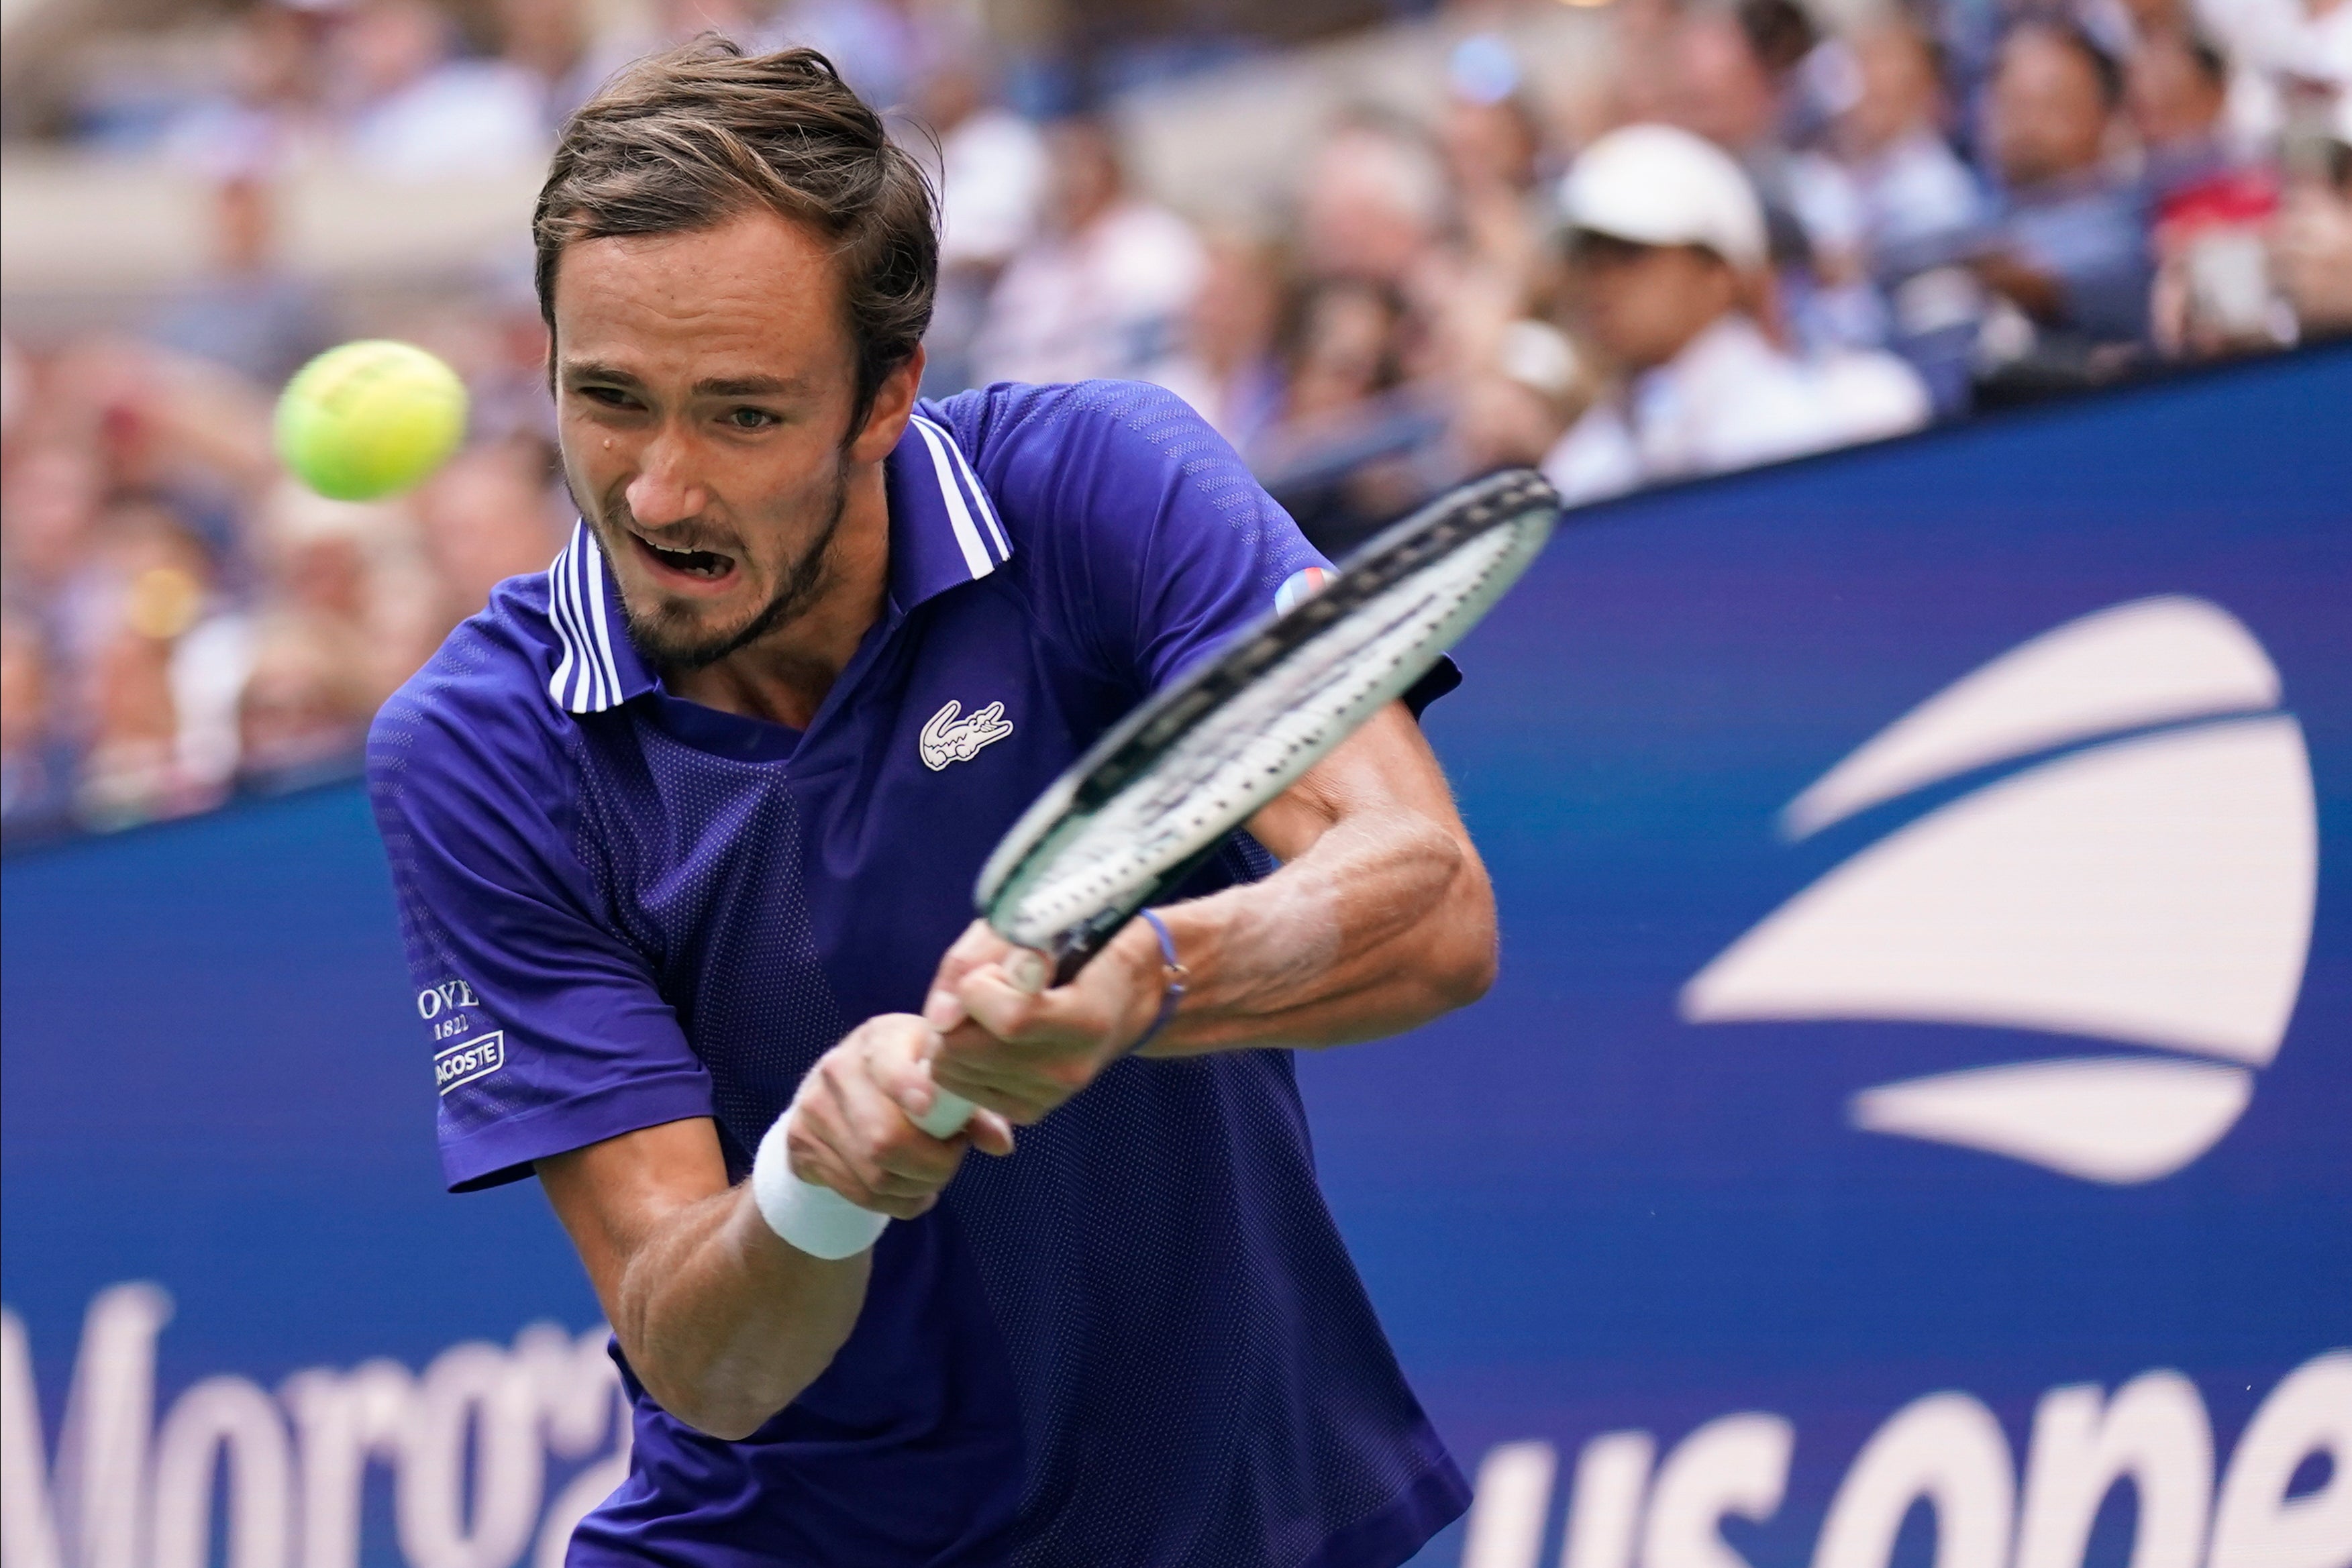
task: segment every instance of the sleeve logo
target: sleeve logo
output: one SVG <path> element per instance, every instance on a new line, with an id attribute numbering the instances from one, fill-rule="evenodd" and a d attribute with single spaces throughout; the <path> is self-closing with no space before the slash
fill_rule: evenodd
<path id="1" fill-rule="evenodd" d="M 421 1018 L 429 1021 L 445 1013 L 480 1006 L 478 1000 L 465 980 L 453 978 L 425 988 L 417 994 L 416 1003 Z"/>
<path id="2" fill-rule="evenodd" d="M 458 1045 L 437 1053 L 433 1059 L 438 1093 L 445 1095 L 460 1085 L 480 1079 L 501 1070 L 507 1060 L 502 1030 L 470 1038 Z"/>
<path id="3" fill-rule="evenodd" d="M 1319 566 L 1310 566 L 1294 573 L 1280 585 L 1274 599 L 1277 613 L 1286 613 L 1320 591 L 1334 574 L 1329 570 Z"/>
<path id="4" fill-rule="evenodd" d="M 985 747 L 1013 733 L 1013 725 L 1003 718 L 1003 702 L 992 702 L 960 719 L 961 703 L 950 699 L 926 722 L 919 737 L 919 752 L 925 765 L 933 771 L 942 770 L 951 763 L 969 760 Z"/>

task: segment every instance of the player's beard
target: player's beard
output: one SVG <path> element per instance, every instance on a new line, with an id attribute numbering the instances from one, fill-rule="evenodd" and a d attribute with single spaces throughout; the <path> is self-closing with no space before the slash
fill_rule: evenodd
<path id="1" fill-rule="evenodd" d="M 833 547 L 846 507 L 849 469 L 845 455 L 836 462 L 824 524 L 807 548 L 783 572 L 769 600 L 739 626 L 714 632 L 684 607 L 666 601 L 644 607 L 621 595 L 629 635 L 639 651 L 659 668 L 682 672 L 703 669 L 751 644 L 803 614 L 824 598 L 833 578 Z M 616 497 L 610 509 L 616 515 L 600 521 L 599 533 L 606 538 L 632 529 L 625 500 Z M 607 553 L 625 546 L 606 542 Z"/>

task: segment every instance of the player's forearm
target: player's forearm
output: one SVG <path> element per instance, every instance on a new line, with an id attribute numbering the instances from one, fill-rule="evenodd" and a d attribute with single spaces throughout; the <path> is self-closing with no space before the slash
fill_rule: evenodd
<path id="1" fill-rule="evenodd" d="M 1324 831 L 1306 852 L 1265 881 L 1232 889 L 1164 912 L 1188 978 L 1184 1006 L 1145 1054 L 1169 1056 L 1255 1045 L 1327 1046 L 1391 1035 L 1477 999 L 1492 982 L 1496 966 L 1495 913 L 1486 872 L 1462 833 L 1421 813 L 1400 810 L 1350 814 Z"/>
<path id="2" fill-rule="evenodd" d="M 736 1438 L 758 1427 L 824 1371 L 854 1324 L 866 1283 L 864 1258 L 826 1263 L 787 1246 L 763 1223 L 748 1185 L 730 1187 L 715 1127 L 709 1118 L 691 1118 L 647 1127 L 536 1162 L 541 1185 L 581 1257 L 631 1365 L 654 1398 L 678 1419 L 715 1436 Z"/>
<path id="3" fill-rule="evenodd" d="M 819 1260 L 782 1242 L 761 1219 L 746 1186 L 730 1189 L 671 1216 L 634 1252 L 621 1276 L 613 1322 L 633 1369 L 663 1408 L 700 1431 L 732 1440 L 746 1437 L 788 1404 L 827 1367 L 854 1326 L 865 1293 L 868 1254 L 836 1261 Z"/>

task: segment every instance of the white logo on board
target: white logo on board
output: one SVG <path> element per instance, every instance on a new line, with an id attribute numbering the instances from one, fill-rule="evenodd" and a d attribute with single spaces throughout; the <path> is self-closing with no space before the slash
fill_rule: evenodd
<path id="1" fill-rule="evenodd" d="M 1710 962 L 1682 988 L 1680 1009 L 1686 1021 L 1889 1019 L 2034 1030 L 2158 1049 L 2167 1055 L 2074 1055 L 1938 1074 L 1863 1090 L 1850 1105 L 1857 1127 L 1991 1152 L 2090 1180 L 2129 1185 L 2168 1176 L 2204 1154 L 2236 1123 L 2284 1038 L 2303 978 L 2315 900 L 2318 841 L 2312 778 L 2299 723 L 2282 711 L 2278 673 L 2245 626 L 2208 601 L 2168 595 L 2127 602 L 2068 622 L 2012 650 L 1937 694 L 1860 747 L 1793 800 L 1780 816 L 1785 836 L 1799 840 L 1864 810 L 1972 769 L 2087 741 L 1937 809 L 1861 851 L 1782 904 Z"/>
<path id="2" fill-rule="evenodd" d="M 1013 725 L 1003 718 L 1003 702 L 993 702 L 960 719 L 961 703 L 950 699 L 926 722 L 919 737 L 919 752 L 927 768 L 938 772 L 951 763 L 969 760 L 984 747 L 1013 733 Z"/>

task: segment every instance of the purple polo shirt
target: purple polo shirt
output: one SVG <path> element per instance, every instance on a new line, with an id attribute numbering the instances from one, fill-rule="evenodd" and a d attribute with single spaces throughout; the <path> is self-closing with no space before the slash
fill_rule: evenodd
<path id="1" fill-rule="evenodd" d="M 633 648 L 598 547 L 583 526 L 547 574 L 509 580 L 383 709 L 370 736 L 369 775 L 417 986 L 443 999 L 428 1019 L 446 1178 L 458 1190 L 520 1178 L 534 1160 L 663 1121 L 711 1115 L 735 1176 L 814 1061 L 863 1018 L 919 1009 L 939 956 L 970 920 L 972 882 L 994 842 L 1046 785 L 1126 711 L 1267 610 L 1283 582 L 1320 559 L 1217 435 L 1174 396 L 1144 385 L 1001 386 L 923 406 L 887 465 L 890 554 L 887 607 L 803 733 L 671 697 Z M 1404 1384 L 1318 1192 L 1288 1052 L 1258 1049 L 1179 1061 L 1125 1060 L 1022 1138 L 1010 1159 L 969 1158 L 934 1212 L 884 1234 L 858 1324 L 827 1372 L 747 1441 L 713 1440 L 667 1416 L 622 1366 L 636 1415 L 631 1477 L 579 1530 L 569 1563 L 861 1568 L 1396 1565 L 1465 1508 L 1468 1490 Z M 1237 833 L 1188 892 L 1265 875 L 1269 857 Z"/>

